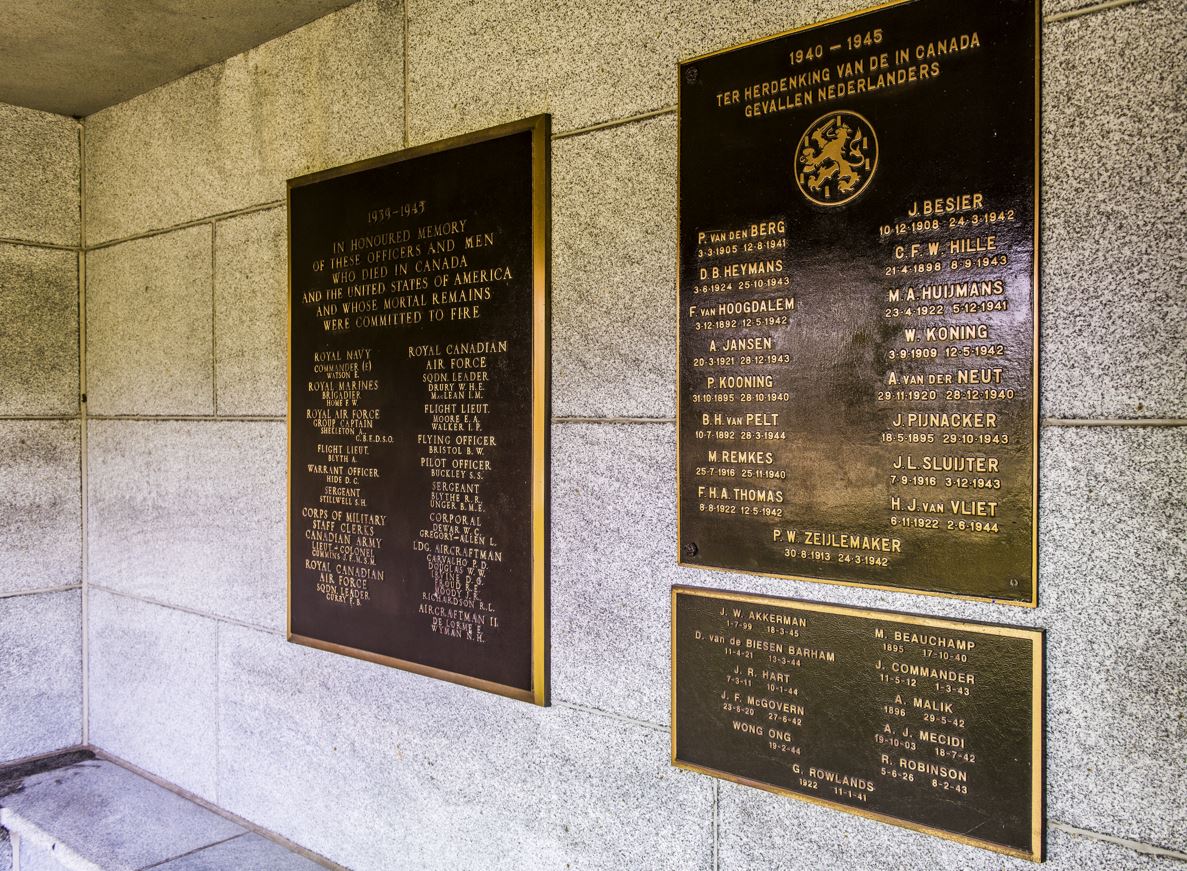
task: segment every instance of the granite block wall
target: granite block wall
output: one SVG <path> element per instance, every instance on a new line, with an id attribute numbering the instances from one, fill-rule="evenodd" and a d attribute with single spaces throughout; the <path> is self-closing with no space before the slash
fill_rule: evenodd
<path id="1" fill-rule="evenodd" d="M 80 164 L 80 125 L 73 119 L 0 104 L 0 763 L 74 746 L 83 740 L 81 453 L 79 335 Z"/>
<path id="2" fill-rule="evenodd" d="M 1182 869 L 1187 858 L 1187 696 L 1187 551 L 1181 531 L 1187 521 L 1187 312 L 1183 129 L 1187 24 L 1179 0 L 1046 0 L 1043 33 L 1043 203 L 1040 607 L 1036 611 L 676 568 L 674 561 L 675 60 L 861 7 L 857 0 L 779 0 L 762 4 L 365 0 L 291 34 L 85 119 L 87 444 L 86 513 L 90 736 L 95 745 L 353 869 L 622 869 L 1015 868 L 1023 863 L 669 767 L 668 587 L 677 582 L 927 613 L 1048 628 L 1048 849 L 1052 868 Z M 541 111 L 554 113 L 553 708 L 542 709 L 284 642 L 285 178 Z"/>

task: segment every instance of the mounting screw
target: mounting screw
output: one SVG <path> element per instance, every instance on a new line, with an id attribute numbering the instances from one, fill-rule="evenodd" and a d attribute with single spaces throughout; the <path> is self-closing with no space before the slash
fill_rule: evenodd
<path id="1" fill-rule="evenodd" d="M 689 543 L 683 546 L 684 555 L 687 557 L 694 557 L 698 554 L 699 550 L 695 543 Z"/>
<path id="2" fill-rule="evenodd" d="M 697 82 L 699 73 L 698 69 L 695 67 L 690 67 L 685 70 L 685 82 L 688 84 L 693 84 Z"/>

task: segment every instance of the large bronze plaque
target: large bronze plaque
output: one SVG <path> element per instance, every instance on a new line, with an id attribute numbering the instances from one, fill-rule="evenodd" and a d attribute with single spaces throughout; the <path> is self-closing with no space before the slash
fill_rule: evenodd
<path id="1" fill-rule="evenodd" d="M 289 489 L 289 639 L 297 642 L 375 661 L 540 704 L 548 700 L 549 116 L 539 117 L 299 178 L 289 182 L 290 334 Z"/>
<path id="2" fill-rule="evenodd" d="M 1041 862 L 1044 824 L 1043 775 L 1043 631 L 950 620 L 687 587 L 672 588 L 672 762 L 678 766 L 1019 857 Z"/>
<path id="3" fill-rule="evenodd" d="M 912 0 L 684 62 L 679 67 L 679 560 L 689 565 L 1035 605 L 1037 230 L 1037 10 L 1035 0 Z"/>

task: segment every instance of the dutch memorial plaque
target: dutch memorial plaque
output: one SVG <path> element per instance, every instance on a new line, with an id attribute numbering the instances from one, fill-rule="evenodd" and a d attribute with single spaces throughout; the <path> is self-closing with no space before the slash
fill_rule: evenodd
<path id="1" fill-rule="evenodd" d="M 289 183 L 290 284 L 289 639 L 545 705 L 548 697 L 549 136 L 549 116 L 539 117 L 295 179 Z"/>
<path id="2" fill-rule="evenodd" d="M 1030 860 L 1041 861 L 1044 820 L 1043 781 L 1043 630 L 1007 627 L 676 586 L 672 591 L 673 677 L 672 760 L 675 765 Z"/>
<path id="3" fill-rule="evenodd" d="M 683 564 L 1031 605 L 1036 604 L 1035 563 L 1037 308 L 1036 238 L 1037 9 L 1034 0 L 912 0 L 684 62 L 679 69 L 679 559 Z"/>

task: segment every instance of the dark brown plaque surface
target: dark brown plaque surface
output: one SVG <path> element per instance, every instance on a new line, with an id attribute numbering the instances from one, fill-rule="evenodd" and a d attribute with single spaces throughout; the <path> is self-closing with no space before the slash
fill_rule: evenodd
<path id="1" fill-rule="evenodd" d="M 1037 316 L 1037 8 L 1034 0 L 912 0 L 683 62 L 679 69 L 679 559 L 683 564 L 1022 604 L 1036 604 L 1035 564 Z"/>
<path id="2" fill-rule="evenodd" d="M 672 760 L 675 765 L 1019 857 L 1041 862 L 1044 821 L 1043 780 L 1043 631 L 675 586 L 672 591 L 673 675 Z"/>
<path id="3" fill-rule="evenodd" d="M 549 117 L 538 117 L 292 180 L 289 186 L 290 337 L 289 484 L 289 639 L 541 704 L 548 700 Z"/>

